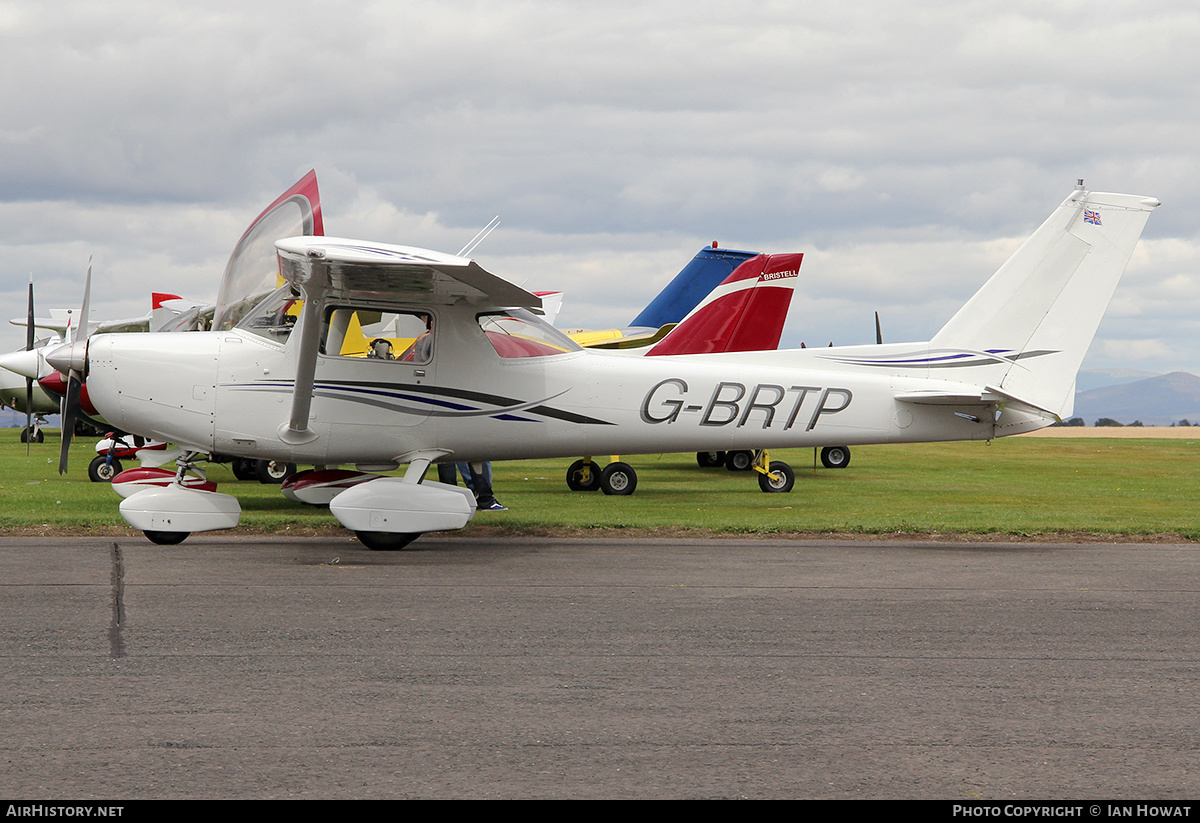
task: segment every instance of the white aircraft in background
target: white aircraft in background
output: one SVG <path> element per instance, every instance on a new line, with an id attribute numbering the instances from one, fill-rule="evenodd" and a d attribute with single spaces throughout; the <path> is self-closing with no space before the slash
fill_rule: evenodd
<path id="1" fill-rule="evenodd" d="M 929 342 L 636 358 L 584 349 L 528 312 L 540 299 L 466 259 L 427 250 L 322 237 L 296 237 L 275 242 L 286 285 L 244 315 L 236 327 L 184 335 L 98 335 L 52 354 L 52 364 L 77 376 L 87 370 L 93 404 L 115 425 L 204 453 L 227 453 L 324 465 L 355 464 L 363 470 L 409 467 L 404 476 L 379 478 L 342 492 L 329 508 L 368 548 L 401 548 L 423 532 L 462 528 L 475 514 L 474 497 L 466 490 L 422 479 L 432 462 L 695 451 L 723 441 L 729 449 L 988 439 L 1040 429 L 1071 413 L 1075 375 L 1151 211 L 1160 203 L 1151 197 L 1087 192 L 1081 182 L 1029 239 Z M 136 493 L 120 503 L 123 517 L 155 542 L 180 542 L 189 532 L 235 527 L 241 514 L 235 497 L 173 485 Z M 418 332 L 415 344 L 395 359 L 342 356 L 341 341 L 353 321 L 380 313 Z M 760 486 L 768 492 L 791 489 L 791 468 L 764 455 L 759 468 Z"/>
<path id="2" fill-rule="evenodd" d="M 20 432 L 20 441 L 24 443 L 41 443 L 44 439 L 42 428 L 46 423 L 45 416 L 59 413 L 60 407 L 59 400 L 49 394 L 34 381 L 31 386 L 25 377 L 4 369 L 0 369 L 0 407 L 7 407 L 26 414 L 28 408 L 26 427 Z"/>
<path id="3" fill-rule="evenodd" d="M 5 406 L 26 413 L 26 425 L 21 431 L 20 440 L 27 444 L 44 442 L 43 427 L 46 416 L 60 411 L 60 398 L 49 393 L 37 382 L 42 373 L 48 373 L 50 368 L 41 355 L 48 347 L 62 345 L 63 333 L 71 326 L 71 311 L 54 312 L 51 320 L 37 320 L 35 316 L 33 278 L 31 274 L 28 290 L 27 317 L 10 320 L 13 325 L 25 326 L 26 332 L 25 348 L 0 356 L 0 408 Z M 36 339 L 37 327 L 53 331 L 53 337 L 41 340 Z"/>

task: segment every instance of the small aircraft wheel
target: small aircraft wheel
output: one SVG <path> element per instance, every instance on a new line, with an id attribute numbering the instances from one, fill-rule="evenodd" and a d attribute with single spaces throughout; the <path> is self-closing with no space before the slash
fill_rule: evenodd
<path id="1" fill-rule="evenodd" d="M 586 482 L 582 479 L 584 467 L 588 465 L 588 461 L 576 460 L 569 468 L 567 472 L 567 486 L 573 491 L 594 491 L 600 488 L 600 472 L 597 465 L 593 462 L 590 463 L 590 471 Z"/>
<path id="2" fill-rule="evenodd" d="M 115 458 L 109 463 L 105 455 L 99 455 L 90 462 L 88 470 L 89 479 L 93 482 L 111 482 L 113 478 L 122 471 L 122 466 L 119 460 Z"/>
<path id="3" fill-rule="evenodd" d="M 622 462 L 614 462 L 605 467 L 600 474 L 599 486 L 606 495 L 616 495 L 623 496 L 632 494 L 636 488 L 637 482 L 636 474 L 632 467 Z"/>
<path id="4" fill-rule="evenodd" d="M 704 468 L 716 467 L 722 465 L 725 461 L 726 457 L 726 453 L 722 451 L 708 451 L 706 452 L 697 452 L 696 457 L 699 467 Z"/>
<path id="5" fill-rule="evenodd" d="M 824 447 L 821 451 L 821 461 L 826 468 L 835 469 L 841 469 L 847 467 L 850 461 L 850 451 L 848 447 L 844 446 L 834 446 L 830 447 Z"/>
<path id="6" fill-rule="evenodd" d="M 785 463 L 781 461 L 771 460 L 769 470 L 776 477 L 772 478 L 769 474 L 758 474 L 758 480 L 761 491 L 769 493 L 784 493 L 789 492 L 793 489 L 795 478 L 793 470 Z"/>
<path id="7" fill-rule="evenodd" d="M 370 550 L 379 551 L 387 551 L 402 550 L 417 538 L 422 533 L 403 533 L 356 531 L 355 533 L 360 542 Z"/>
<path id="8" fill-rule="evenodd" d="M 726 468 L 731 471 L 745 471 L 750 469 L 754 460 L 754 454 L 750 451 L 731 451 L 726 454 L 725 463 Z"/>
<path id="9" fill-rule="evenodd" d="M 255 463 L 255 477 L 263 484 L 270 484 L 279 485 L 288 477 L 296 472 L 296 464 L 281 461 L 258 460 Z"/>
<path id="10" fill-rule="evenodd" d="M 152 542 L 159 545 L 175 545 L 184 541 L 190 534 L 190 532 L 177 532 L 157 531 L 145 530 L 144 535 Z"/>
<path id="11" fill-rule="evenodd" d="M 28 428 L 23 428 L 20 434 L 20 443 L 40 443 L 44 442 L 44 433 L 40 429 L 32 431 Z"/>
<path id="12" fill-rule="evenodd" d="M 233 473 L 238 480 L 256 480 L 257 476 L 255 471 L 256 465 L 256 461 L 251 459 L 241 458 L 234 458 L 231 464 L 231 468 Z"/>

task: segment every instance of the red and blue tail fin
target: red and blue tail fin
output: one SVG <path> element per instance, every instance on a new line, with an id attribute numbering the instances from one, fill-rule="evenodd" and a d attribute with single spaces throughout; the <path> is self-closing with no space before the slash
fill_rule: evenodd
<path id="1" fill-rule="evenodd" d="M 769 350 L 777 348 L 797 280 L 803 253 L 759 255 L 741 264 L 702 301 L 666 337 L 647 352 L 647 356 Z"/>
<path id="2" fill-rule="evenodd" d="M 667 324 L 677 324 L 740 265 L 755 257 L 757 253 L 720 248 L 714 243 L 713 247 L 702 248 L 696 255 L 648 305 L 631 321 L 630 326 L 658 329 Z"/>

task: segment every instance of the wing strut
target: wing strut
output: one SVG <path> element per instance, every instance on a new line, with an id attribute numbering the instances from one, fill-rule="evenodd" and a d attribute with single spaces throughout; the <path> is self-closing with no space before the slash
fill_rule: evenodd
<path id="1" fill-rule="evenodd" d="M 316 439 L 319 434 L 308 426 L 314 387 L 316 363 L 319 350 L 322 320 L 329 283 L 324 267 L 312 267 L 302 283 L 297 283 L 304 296 L 304 304 L 299 317 L 296 333 L 298 338 L 297 357 L 291 414 L 288 423 L 281 425 L 278 431 L 282 441 L 291 445 L 306 443 Z"/>

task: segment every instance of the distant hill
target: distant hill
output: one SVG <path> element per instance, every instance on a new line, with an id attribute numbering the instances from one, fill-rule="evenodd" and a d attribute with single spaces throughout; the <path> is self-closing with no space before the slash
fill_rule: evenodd
<path id="1" fill-rule="evenodd" d="M 0 408 L 0 428 L 24 428 L 26 421 L 26 417 L 24 412 L 20 412 L 7 408 Z M 59 426 L 59 420 L 58 415 L 51 415 L 47 417 L 47 425 L 52 426 Z"/>
<path id="2" fill-rule="evenodd" d="M 0 428 L 7 428 L 14 427 L 23 428 L 25 425 L 25 414 L 8 408 L 0 408 Z"/>
<path id="3" fill-rule="evenodd" d="M 1160 376 L 1158 373 L 1141 370 L 1125 369 L 1108 369 L 1106 370 L 1079 370 L 1076 381 L 1076 390 L 1082 392 L 1135 382 L 1153 377 Z"/>
<path id="4" fill-rule="evenodd" d="M 1200 422 L 1200 377 L 1186 372 L 1173 372 L 1135 381 L 1077 392 L 1073 417 L 1081 417 L 1088 426 L 1093 426 L 1099 418 L 1110 418 L 1126 425 L 1139 420 L 1147 426 L 1168 426 L 1185 418 L 1193 424 Z"/>

